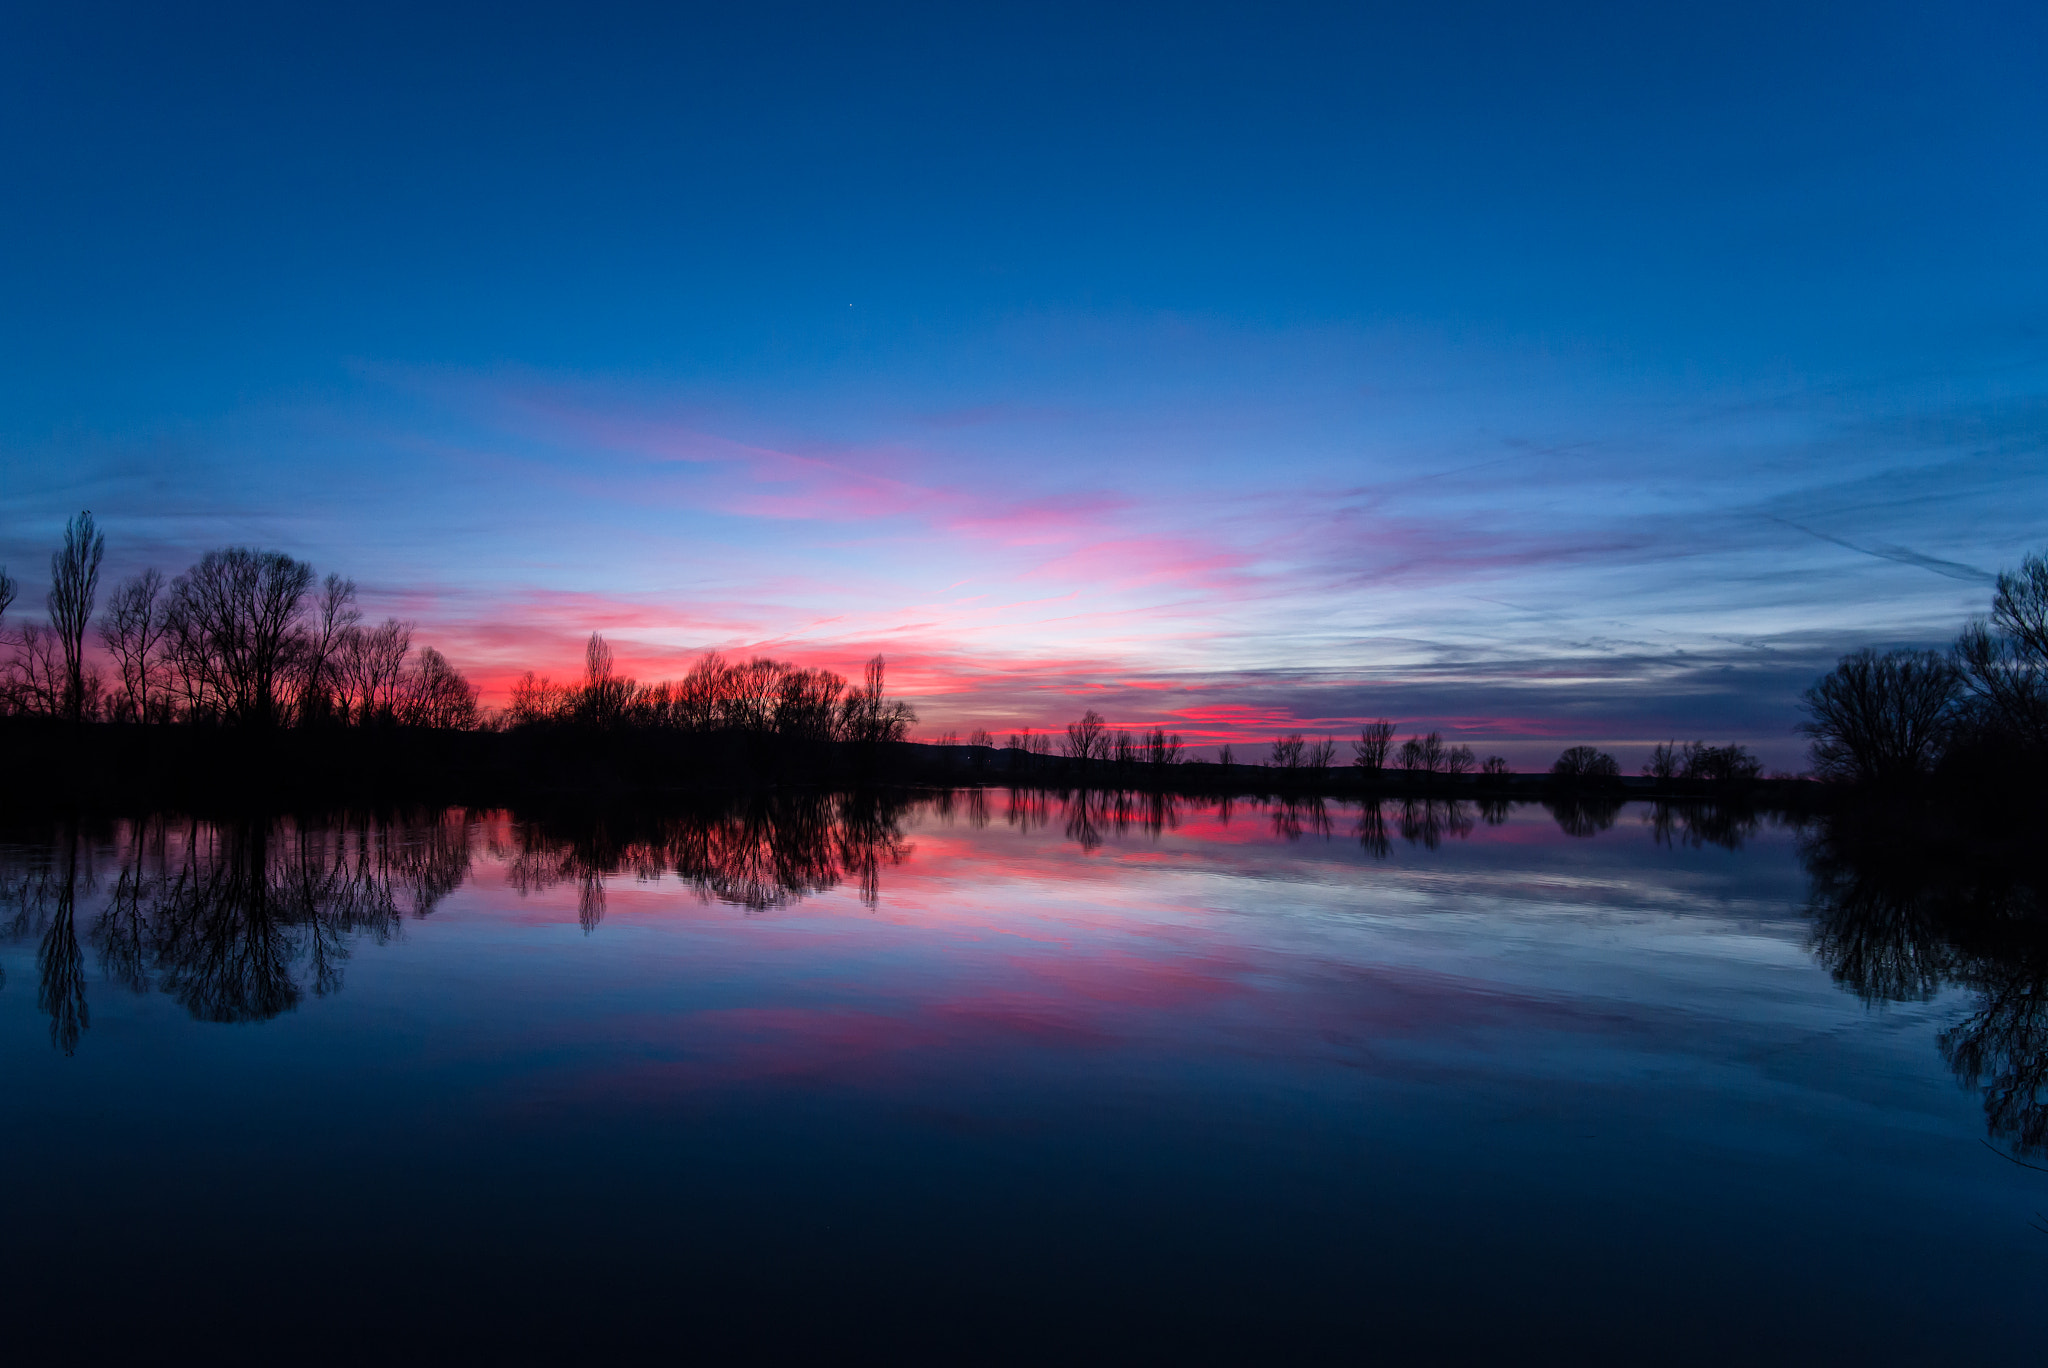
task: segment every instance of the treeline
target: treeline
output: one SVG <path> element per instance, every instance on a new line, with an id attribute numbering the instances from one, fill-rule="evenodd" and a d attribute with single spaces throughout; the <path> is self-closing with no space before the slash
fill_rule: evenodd
<path id="1" fill-rule="evenodd" d="M 587 641 L 585 677 L 578 683 L 558 684 L 529 670 L 516 684 L 503 720 L 508 727 L 524 729 L 565 728 L 668 731 L 697 734 L 726 733 L 796 742 L 842 742 L 866 746 L 902 741 L 917 716 L 907 703 L 885 698 L 885 661 L 879 654 L 867 662 L 862 685 L 854 686 L 837 673 L 760 657 L 741 663 L 729 662 L 714 651 L 699 659 L 681 680 L 642 684 L 617 673 L 611 648 L 595 633 Z"/>
<path id="2" fill-rule="evenodd" d="M 395 724 L 448 729 L 474 728 L 481 718 L 475 688 L 433 647 L 413 648 L 414 624 L 388 618 L 376 627 L 363 623 L 354 582 L 333 573 L 317 581 L 313 567 L 282 552 L 233 547 L 208 552 L 182 573 L 168 579 L 153 567 L 115 586 L 98 612 L 104 537 L 86 511 L 70 521 L 52 559 L 47 624 L 27 623 L 4 633 L 9 652 L 0 666 L 0 715 L 137 723 L 211 723 L 250 727 Z M 110 678 L 87 654 L 88 632 L 95 631 L 114 668 Z M 16 582 L 0 567 L 0 628 L 16 596 Z"/>
<path id="3" fill-rule="evenodd" d="M 1244 764 L 1265 770 L 1284 787 L 1316 788 L 1342 777 L 1371 786 L 1395 780 L 1413 784 L 1474 777 L 1480 784 L 1508 782 L 1514 775 L 1508 760 L 1496 754 L 1480 759 L 1468 745 L 1446 743 L 1440 732 L 1417 733 L 1397 742 L 1394 722 L 1382 718 L 1366 724 L 1349 743 L 1349 754 L 1340 765 L 1338 738 L 1289 733 L 1274 739 L 1264 757 L 1239 760 L 1232 745 L 1221 746 L 1216 765 L 1228 769 Z M 1168 766 L 1185 765 L 1181 780 L 1199 785 L 1207 760 L 1185 755 L 1181 738 L 1158 729 L 1135 733 L 1110 729 L 1106 720 L 1091 708 L 1067 727 L 1057 758 L 1044 737 L 1027 751 L 1020 736 L 1011 737 L 1010 750 L 1037 763 L 1012 767 L 1094 776 L 1108 782 L 1146 778 L 1161 781 Z M 1660 743 L 1640 773 L 1667 787 L 1718 788 L 1745 785 L 1763 777 L 1763 762 L 1740 744 Z M 1552 785 L 1569 788 L 1618 787 L 1622 771 L 1617 759 L 1594 746 L 1568 747 L 1550 766 L 1546 777 Z M 972 745 L 990 745 L 987 732 L 978 732 Z"/>
<path id="4" fill-rule="evenodd" d="M 150 724 L 215 723 L 250 730 L 388 725 L 437 730 L 715 733 L 781 742 L 849 743 L 868 748 L 903 740 L 917 715 L 906 703 L 885 698 L 883 657 L 871 659 L 859 686 L 830 671 L 761 658 L 736 663 L 708 653 L 679 681 L 641 684 L 620 674 L 602 636 L 590 636 L 583 679 L 561 685 L 528 671 L 501 713 L 485 714 L 474 686 L 434 648 L 414 645 L 414 624 L 390 618 L 375 626 L 363 623 L 354 582 L 332 573 L 318 580 L 312 567 L 282 552 L 229 548 L 210 552 L 173 579 L 152 568 L 114 587 L 99 611 L 104 538 L 88 511 L 71 520 L 52 560 L 47 624 L 30 622 L 4 633 L 8 654 L 0 666 L 0 715 Z M 0 629 L 17 593 L 16 582 L 0 568 Z M 113 671 L 87 657 L 88 638 L 95 631 Z"/>
<path id="5" fill-rule="evenodd" d="M 1803 695 L 1815 769 L 1825 777 L 1871 787 L 1900 787 L 1937 779 L 1973 784 L 2034 781 L 2048 760 L 2048 561 L 2038 554 L 2025 557 L 2017 570 L 1998 575 L 1989 615 L 1967 623 L 1949 650 L 1861 650 L 1845 657 Z"/>

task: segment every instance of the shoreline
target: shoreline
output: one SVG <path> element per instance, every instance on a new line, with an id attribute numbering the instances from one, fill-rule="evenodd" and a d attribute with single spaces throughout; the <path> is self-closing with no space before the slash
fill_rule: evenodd
<path id="1" fill-rule="evenodd" d="M 892 741 L 869 746 L 728 732 L 606 731 L 566 728 L 499 731 L 449 731 L 403 728 L 251 730 L 0 718 L 0 746 L 19 779 L 0 803 L 11 810 L 132 803 L 295 805 L 331 801 L 440 802 L 487 806 L 521 802 L 691 799 L 786 788 L 887 788 L 1121 790 L 1199 797 L 1358 800 L 1650 801 L 1735 803 L 1774 810 L 1809 811 L 1834 806 L 1846 791 L 1815 780 L 1663 781 L 1637 776 L 1573 785 L 1544 772 L 1447 775 L 1391 770 L 1369 775 L 1347 765 L 1320 772 L 1258 765 L 1192 762 L 1161 766 L 1072 759 L 1003 748 Z"/>

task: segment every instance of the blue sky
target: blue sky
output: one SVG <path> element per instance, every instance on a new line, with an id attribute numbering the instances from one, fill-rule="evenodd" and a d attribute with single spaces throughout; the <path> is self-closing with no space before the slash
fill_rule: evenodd
<path id="1" fill-rule="evenodd" d="M 46 553 L 69 511 L 95 509 L 117 574 L 233 541 L 281 546 L 360 580 L 372 611 L 404 614 L 487 685 L 526 665 L 567 674 L 595 627 L 645 676 L 670 672 L 708 646 L 848 665 L 882 648 L 934 728 L 1057 723 L 1083 706 L 1216 739 L 1385 713 L 1536 764 L 1568 738 L 1630 748 L 1673 734 L 1745 739 L 1794 766 L 1797 689 L 1842 648 L 1944 638 L 1988 601 L 1987 574 L 2048 542 L 2044 15 L 2034 6 L 1706 6 L 671 8 L 64 6 L 0 17 L 0 318 L 0 555 L 37 605 Z"/>

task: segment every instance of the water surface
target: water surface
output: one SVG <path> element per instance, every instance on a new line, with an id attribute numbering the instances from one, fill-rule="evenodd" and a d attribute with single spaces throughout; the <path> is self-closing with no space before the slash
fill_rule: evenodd
<path id="1" fill-rule="evenodd" d="M 1552 1343 L 1594 1359 L 1961 1361 L 2027 1352 L 2038 1338 L 2048 1174 L 2038 1170 L 2048 995 L 2031 940 L 1970 941 L 1836 861 L 1814 834 L 1748 815 L 1649 808 L 1193 804 L 1133 795 L 967 794 L 907 800 L 788 796 L 693 812 L 535 815 L 467 812 L 204 822 L 177 815 L 11 827 L 0 850 L 0 1034 L 7 1196 L 0 1271 L 18 1341 L 92 1353 L 179 1341 L 237 1353 L 354 1356 L 395 1347 L 849 1352 L 876 1344 L 970 1356 L 1513 1356 Z"/>

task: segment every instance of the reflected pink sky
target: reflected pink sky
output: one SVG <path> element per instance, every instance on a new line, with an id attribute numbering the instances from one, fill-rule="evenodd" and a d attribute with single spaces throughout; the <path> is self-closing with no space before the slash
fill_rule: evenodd
<path id="1" fill-rule="evenodd" d="M 981 822 L 966 801 L 912 808 L 901 860 L 883 865 L 872 907 L 849 884 L 754 910 L 702 894 L 672 873 L 650 880 L 631 869 L 647 857 L 624 851 L 603 881 L 603 918 L 583 931 L 575 881 L 519 894 L 500 860 L 481 861 L 467 885 L 427 923 L 523 925 L 528 935 L 601 949 L 610 964 L 640 964 L 617 989 L 618 1009 L 550 1022 L 548 1037 L 574 1060 L 538 1093 L 725 1087 L 802 1078 L 834 1086 L 885 1087 L 943 1058 L 1073 1057 L 1171 1045 L 1240 1060 L 1362 1049 L 1511 1028 L 1593 1034 L 1609 1028 L 1601 1004 L 1573 1002 L 1545 979 L 1560 964 L 1573 980 L 1629 966 L 1606 990 L 1678 1011 L 1717 975 L 1750 972 L 1758 959 L 1810 973 L 1792 901 L 1799 883 L 1789 835 L 1763 828 L 1742 855 L 1679 852 L 1655 844 L 1638 806 L 1593 841 L 1566 836 L 1541 806 L 1522 806 L 1497 825 L 1471 819 L 1436 852 L 1399 837 L 1379 860 L 1358 845 L 1356 808 L 1332 804 L 1325 834 L 1289 839 L 1268 804 L 1179 805 L 1162 824 L 1104 822 L 1099 845 L 1076 841 L 1056 798 L 1043 826 L 1010 820 L 998 794 Z M 693 1005 L 648 1011 L 671 965 L 688 967 Z M 510 818 L 492 820 L 482 843 L 510 848 Z M 608 1061 L 595 1078 L 578 1042 L 606 1044 Z M 1745 927 L 1761 908 L 1776 923 Z"/>

